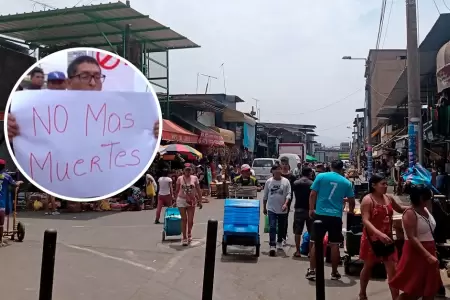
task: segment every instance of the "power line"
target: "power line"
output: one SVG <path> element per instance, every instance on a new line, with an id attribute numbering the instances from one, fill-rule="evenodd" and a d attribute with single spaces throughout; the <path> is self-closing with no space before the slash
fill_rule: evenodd
<path id="1" fill-rule="evenodd" d="M 303 115 L 313 113 L 327 108 L 344 101 L 356 94 L 362 90 L 362 88 L 359 89 L 344 97 L 325 106 L 307 112 L 297 113 L 272 113 L 269 115 L 287 115 Z"/>
<path id="2" fill-rule="evenodd" d="M 329 130 L 340 127 L 346 125 L 350 124 L 347 120 L 346 122 L 335 125 L 331 127 L 329 127 L 325 129 L 319 130 L 315 130 L 315 132 L 321 132 Z"/>
<path id="3" fill-rule="evenodd" d="M 386 27 L 385 33 L 382 45 L 382 48 L 384 48 L 384 44 L 385 44 L 388 32 L 389 25 L 390 23 L 391 15 L 393 8 L 394 1 L 392 0 L 391 1 L 391 5 L 390 5 L 388 17 Z"/>
<path id="4" fill-rule="evenodd" d="M 449 10 L 450 10 L 450 8 L 447 4 L 445 0 L 442 0 L 443 3 L 445 7 Z M 435 1 L 436 0 L 434 0 L 434 1 Z M 435 2 L 435 4 L 436 4 L 436 3 Z"/>
<path id="5" fill-rule="evenodd" d="M 436 2 L 436 0 L 433 0 L 434 5 L 439 14 L 441 14 L 439 7 Z"/>
<path id="6" fill-rule="evenodd" d="M 43 6 L 45 11 L 45 8 L 48 8 L 56 10 L 58 8 L 49 5 L 42 2 L 37 1 L 33 0 L 28 0 L 31 2 L 35 4 L 35 5 L 37 4 Z M 71 8 L 74 8 L 81 4 L 81 3 L 86 0 L 80 0 Z M 33 31 L 38 30 L 42 27 L 46 25 L 44 24 L 40 26 L 33 29 Z M 66 11 L 65 11 L 59 15 L 57 15 L 57 17 L 65 15 L 68 12 Z M 95 0 L 91 0 L 89 4 L 85 4 L 87 5 L 91 5 Z"/>
<path id="7" fill-rule="evenodd" d="M 384 20 L 386 9 L 387 0 L 382 0 L 382 5 L 380 17 L 378 31 L 376 45 L 376 49 L 379 49 L 381 39 L 383 30 Z"/>
<path id="8" fill-rule="evenodd" d="M 379 48 L 383 30 L 384 20 L 386 9 L 387 0 L 382 0 L 382 3 L 380 16 L 377 36 L 376 45 L 375 49 L 378 50 Z M 370 73 L 368 77 L 369 79 L 372 76 L 375 70 L 378 53 L 376 51 L 374 57 L 373 61 L 369 61 L 368 63 L 373 65 L 374 66 L 370 68 Z"/>

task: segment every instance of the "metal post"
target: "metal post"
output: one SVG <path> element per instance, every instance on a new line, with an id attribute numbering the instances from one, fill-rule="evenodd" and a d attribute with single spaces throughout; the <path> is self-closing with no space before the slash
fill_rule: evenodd
<path id="1" fill-rule="evenodd" d="M 167 80 L 166 89 L 166 119 L 170 119 L 170 99 L 169 101 L 170 96 L 169 79 L 169 52 L 170 51 L 166 50 L 166 82 Z"/>
<path id="2" fill-rule="evenodd" d="M 415 162 L 423 163 L 423 133 L 421 111 L 420 86 L 420 73 L 417 30 L 416 0 L 406 0 L 406 12 L 407 34 L 407 59 L 408 101 L 408 116 L 409 122 L 408 127 L 408 131 L 410 143 L 409 150 L 409 159 L 410 163 Z M 416 151 L 411 151 L 412 147 L 416 148 Z M 410 130 L 411 127 L 415 130 Z M 410 144 L 415 141 L 415 144 Z"/>
<path id="3" fill-rule="evenodd" d="M 128 60 L 130 60 L 131 44 L 130 46 L 131 34 L 131 26 L 132 25 L 128 24 L 125 26 L 124 43 L 125 47 L 124 48 L 125 53 L 124 51 L 123 57 Z"/>
<path id="4" fill-rule="evenodd" d="M 39 300 L 52 300 L 53 284 L 54 276 L 55 254 L 56 248 L 57 234 L 56 230 L 52 229 L 47 229 L 44 234 L 43 248 L 41 270 L 40 286 L 39 295 Z"/>
<path id="5" fill-rule="evenodd" d="M 313 224 L 313 228 L 315 235 L 314 245 L 315 249 L 316 267 L 316 300 L 325 300 L 325 291 L 324 268 L 324 250 L 323 241 L 324 235 L 323 224 L 321 220 L 316 220 Z"/>
<path id="6" fill-rule="evenodd" d="M 202 300 L 212 300 L 213 298 L 214 275 L 215 269 L 216 246 L 217 240 L 218 224 L 218 220 L 209 220 L 207 225 L 206 248 L 205 253 L 204 274 L 203 283 Z"/>

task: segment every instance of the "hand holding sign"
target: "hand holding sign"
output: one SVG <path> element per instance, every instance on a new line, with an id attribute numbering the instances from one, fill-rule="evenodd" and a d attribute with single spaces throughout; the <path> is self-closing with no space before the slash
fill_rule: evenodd
<path id="1" fill-rule="evenodd" d="M 156 150 L 157 142 L 154 135 L 155 121 L 159 123 L 156 103 L 151 93 L 119 92 L 61 91 L 40 90 L 42 91 L 25 91 L 14 93 L 11 104 L 11 110 L 21 127 L 20 136 L 15 137 L 14 142 L 15 155 L 20 168 L 30 179 L 45 189 L 66 198 L 87 198 L 115 194 L 136 180 L 147 169 Z"/>

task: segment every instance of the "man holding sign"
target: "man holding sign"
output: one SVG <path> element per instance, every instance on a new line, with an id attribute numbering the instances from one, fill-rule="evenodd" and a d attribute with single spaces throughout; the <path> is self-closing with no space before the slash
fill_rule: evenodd
<path id="1" fill-rule="evenodd" d="M 70 90 L 88 90 L 101 91 L 102 89 L 103 82 L 105 79 L 105 75 L 102 75 L 100 67 L 96 59 L 90 56 L 79 56 L 73 61 L 69 64 L 67 71 L 69 77 L 67 80 L 67 88 Z M 12 114 L 8 114 L 8 135 L 9 139 L 13 139 L 16 136 L 20 134 L 19 127 L 14 116 Z M 50 82 L 52 80 L 49 78 Z"/>
<path id="2" fill-rule="evenodd" d="M 43 104 L 34 104 L 40 101 L 17 101 L 12 103 L 12 112 L 21 111 L 21 123 L 27 125 L 21 133 L 18 124 L 19 115 L 8 114 L 8 135 L 10 139 L 20 136 L 20 146 L 15 140 L 16 156 L 22 167 L 27 166 L 25 173 L 35 179 L 33 175 L 40 176 L 40 182 L 52 187 L 55 194 L 71 190 L 73 195 L 63 194 L 68 197 L 87 198 L 99 196 L 96 192 L 90 196 L 88 192 L 78 192 L 79 188 L 69 185 L 82 182 L 81 176 L 88 175 L 97 176 L 98 184 L 105 186 L 107 181 L 100 180 L 103 172 L 112 172 L 110 182 L 115 181 L 118 187 L 120 180 L 114 176 L 114 168 L 122 170 L 122 174 L 136 174 L 126 169 L 139 168 L 149 160 L 154 150 L 159 131 L 155 125 L 159 124 L 159 120 L 148 129 L 144 125 L 148 120 L 140 116 L 148 111 L 148 103 L 142 103 L 150 98 L 148 93 L 137 93 L 103 92 L 98 95 L 90 93 L 69 92 L 67 96 L 61 97 L 62 91 L 53 91 L 45 95 L 51 98 L 44 101 L 50 103 L 43 108 Z M 67 70 L 68 77 L 66 82 L 68 91 L 101 91 L 106 77 L 102 72 L 97 60 L 90 56 L 80 56 L 70 63 Z M 39 155 L 24 152 L 34 147 L 32 139 L 37 139 L 35 143 L 47 144 L 52 147 L 49 152 L 40 150 Z M 79 149 L 67 149 L 64 137 L 70 144 L 69 136 L 73 137 L 72 141 L 79 140 L 79 144 L 86 146 Z M 80 123 L 75 127 L 70 125 L 71 114 L 79 114 L 84 106 L 86 111 L 72 122 Z M 137 139 L 134 145 L 145 144 L 152 150 L 134 148 L 130 144 L 133 138 Z M 17 94 L 15 98 L 27 97 L 38 98 L 43 96 L 36 94 Z M 95 151 L 88 157 L 73 159 L 69 156 L 80 155 L 89 152 Z M 128 105 L 124 105 L 124 100 L 128 100 L 135 105 L 130 105 L 129 113 L 124 112 Z M 50 168 L 49 174 L 44 179 L 40 172 Z M 93 144 L 99 140 L 103 141 L 98 148 Z M 104 187 L 90 190 L 103 191 L 109 187 Z M 116 112 L 110 112 L 111 107 L 116 107 Z M 127 140 L 127 134 L 135 134 Z M 68 162 L 66 157 L 71 158 L 74 162 Z M 129 128 L 128 133 L 121 133 Z M 145 139 L 150 134 L 151 140 Z M 84 139 L 88 142 L 83 143 L 80 139 Z M 64 164 L 59 160 L 64 157 Z M 101 137 L 93 137 L 100 133 Z M 31 164 L 25 163 L 28 159 Z"/>

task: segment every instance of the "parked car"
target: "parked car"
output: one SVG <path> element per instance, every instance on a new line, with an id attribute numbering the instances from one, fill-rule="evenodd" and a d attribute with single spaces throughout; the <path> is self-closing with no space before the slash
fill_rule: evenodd
<path id="1" fill-rule="evenodd" d="M 257 158 L 253 160 L 252 167 L 253 170 L 256 178 L 260 184 L 264 185 L 267 180 L 272 176 L 271 171 L 272 166 L 279 161 L 277 159 L 271 158 Z"/>

